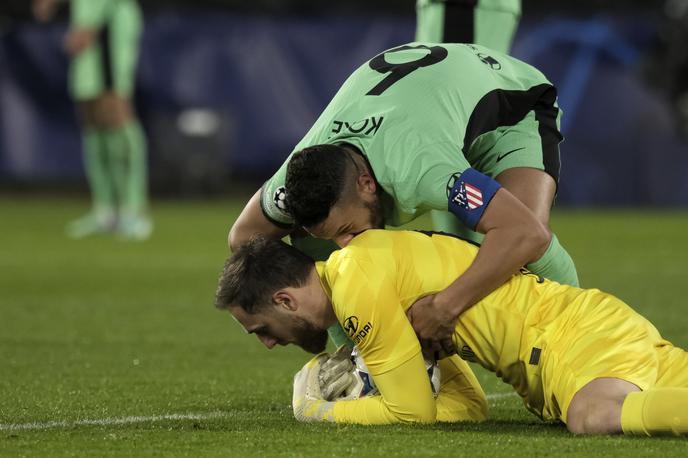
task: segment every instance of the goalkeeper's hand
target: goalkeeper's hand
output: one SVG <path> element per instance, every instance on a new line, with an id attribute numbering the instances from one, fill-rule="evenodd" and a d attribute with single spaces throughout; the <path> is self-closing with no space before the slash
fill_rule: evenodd
<path id="1" fill-rule="evenodd" d="M 332 354 L 322 353 L 311 359 L 294 377 L 294 386 L 292 404 L 295 418 L 300 421 L 332 420 L 330 413 L 332 406 L 331 401 L 349 400 L 358 399 L 363 386 L 362 380 L 354 375 L 355 366 L 351 359 L 351 348 L 342 345 L 337 351 Z"/>
<path id="2" fill-rule="evenodd" d="M 318 406 L 323 403 L 323 399 L 318 378 L 322 364 L 328 359 L 328 353 L 320 353 L 308 362 L 303 367 L 294 377 L 292 405 L 295 418 L 299 421 L 315 421 L 324 420 L 320 416 L 320 410 Z"/>
<path id="3" fill-rule="evenodd" d="M 342 345 L 333 354 L 329 355 L 327 360 L 323 363 L 318 376 L 319 384 L 323 398 L 324 400 L 332 401 L 348 394 L 356 384 L 356 380 L 353 372 L 355 367 L 352 361 L 351 356 L 352 351 L 350 347 Z"/>

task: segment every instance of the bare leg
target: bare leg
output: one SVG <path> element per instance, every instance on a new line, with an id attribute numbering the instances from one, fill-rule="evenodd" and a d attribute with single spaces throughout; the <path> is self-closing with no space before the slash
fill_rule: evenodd
<path id="1" fill-rule="evenodd" d="M 641 391 L 636 385 L 618 378 L 598 378 L 588 383 L 575 394 L 568 408 L 566 422 L 569 431 L 575 434 L 615 434 L 623 432 L 621 424 L 621 412 L 624 401 L 629 393 Z"/>

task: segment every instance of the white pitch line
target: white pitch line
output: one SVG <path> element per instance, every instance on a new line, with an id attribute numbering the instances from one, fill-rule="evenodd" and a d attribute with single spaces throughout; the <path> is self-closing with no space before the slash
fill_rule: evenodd
<path id="1" fill-rule="evenodd" d="M 198 413 L 181 413 L 150 416 L 133 416 L 96 419 L 87 419 L 70 421 L 64 420 L 58 420 L 42 422 L 36 422 L 9 424 L 0 424 L 0 431 L 39 430 L 43 430 L 59 428 L 67 429 L 82 426 L 108 426 L 158 422 L 172 420 L 207 420 L 227 417 L 231 415 L 226 412 L 214 411 L 216 412 Z M 492 401 L 505 398 L 517 396 L 513 391 L 508 393 L 500 393 L 490 394 L 486 396 L 488 400 Z"/>
<path id="2" fill-rule="evenodd" d="M 507 392 L 503 393 L 497 393 L 485 395 L 488 400 L 494 400 L 506 398 L 511 397 L 517 397 L 518 395 L 517 393 L 513 392 Z"/>
<path id="3" fill-rule="evenodd" d="M 199 413 L 181 413 L 152 416 L 133 416 L 114 418 L 92 419 L 87 419 L 71 421 L 62 420 L 56 421 L 22 423 L 14 424 L 0 424 L 0 431 L 35 430 L 42 430 L 56 428 L 70 428 L 80 426 L 107 426 L 157 422 L 171 420 L 204 420 L 227 417 L 230 413 L 215 411 L 217 412 Z"/>

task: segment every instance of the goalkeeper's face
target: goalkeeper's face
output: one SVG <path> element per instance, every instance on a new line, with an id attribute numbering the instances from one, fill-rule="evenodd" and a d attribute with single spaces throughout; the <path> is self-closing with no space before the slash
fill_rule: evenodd
<path id="1" fill-rule="evenodd" d="M 285 311 L 281 306 L 275 306 L 254 314 L 249 314 L 239 307 L 232 307 L 231 312 L 234 317 L 246 330 L 250 334 L 254 334 L 269 350 L 278 345 L 294 344 L 311 353 L 319 353 L 325 350 L 327 339 L 327 331 L 310 322 L 296 313 Z"/>
<path id="2" fill-rule="evenodd" d="M 325 351 L 328 336 L 327 331 L 323 329 L 319 329 L 314 325 L 299 317 L 293 317 L 293 326 L 295 337 L 295 344 L 299 346 L 306 351 L 315 354 Z"/>

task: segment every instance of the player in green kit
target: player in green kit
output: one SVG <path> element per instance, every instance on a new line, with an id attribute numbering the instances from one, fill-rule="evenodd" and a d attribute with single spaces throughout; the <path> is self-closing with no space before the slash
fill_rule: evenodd
<path id="1" fill-rule="evenodd" d="M 70 237 L 79 238 L 99 233 L 115 231 L 126 239 L 146 239 L 152 231 L 152 223 L 147 215 L 147 157 L 145 136 L 136 116 L 131 99 L 133 93 L 140 34 L 143 26 L 141 11 L 136 0 L 70 0 L 70 26 L 64 45 L 70 59 L 70 92 L 77 105 L 81 125 L 85 167 L 92 195 L 92 209 L 90 213 L 68 225 L 67 232 Z M 34 0 L 34 12 L 39 20 L 49 20 L 59 0 Z"/>
<path id="2" fill-rule="evenodd" d="M 416 15 L 417 19 L 415 40 L 419 41 L 451 43 L 470 43 L 482 45 L 504 53 L 508 53 L 521 16 L 521 0 L 416 0 Z"/>
<path id="3" fill-rule="evenodd" d="M 410 310 L 410 317 L 425 347 L 453 351 L 452 342 L 447 340 L 457 316 L 500 285 L 523 265 L 543 276 L 569 285 L 578 285 L 577 273 L 570 257 L 547 226 L 559 176 L 559 111 L 556 101 L 556 90 L 537 69 L 513 58 L 477 45 L 413 43 L 385 51 L 355 70 L 276 174 L 253 196 L 229 233 L 229 244 L 234 250 L 256 233 L 279 238 L 302 227 L 313 236 L 345 246 L 353 236 L 369 228 L 403 224 L 432 209 L 451 212 L 466 228 L 485 234 L 480 251 L 470 268 L 445 290 L 419 300 Z M 312 255 L 319 255 L 304 243 L 307 239 L 292 236 L 292 243 Z"/>
<path id="4" fill-rule="evenodd" d="M 521 14 L 521 0 L 416 0 L 416 41 L 444 43 L 471 43 L 481 45 L 509 55 Z M 478 242 L 482 240 L 481 235 L 467 229 L 458 222 L 454 216 L 447 212 L 432 210 L 431 215 L 434 230 L 456 234 L 460 234 L 465 238 Z"/>

